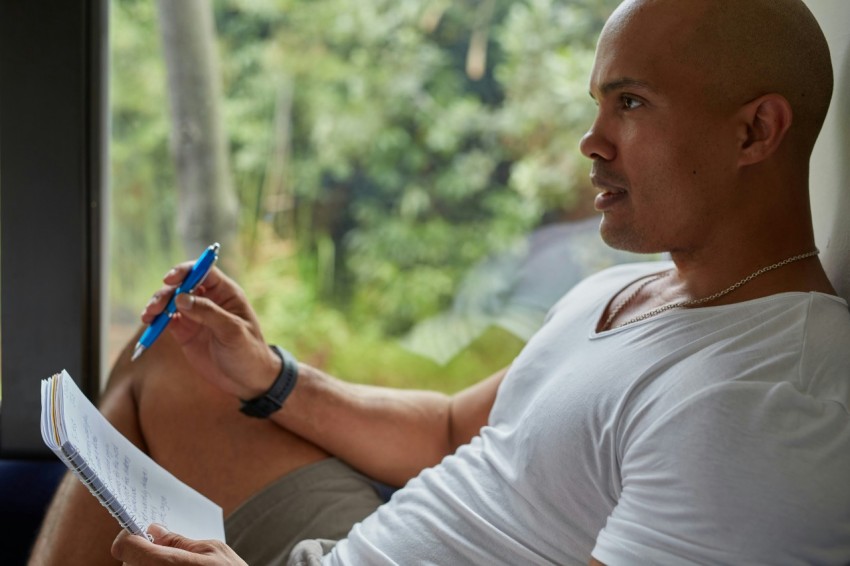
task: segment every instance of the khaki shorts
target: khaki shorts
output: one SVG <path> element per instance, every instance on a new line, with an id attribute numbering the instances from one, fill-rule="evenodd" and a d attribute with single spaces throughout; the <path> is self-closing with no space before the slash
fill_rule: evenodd
<path id="1" fill-rule="evenodd" d="M 263 489 L 235 510 L 225 521 L 226 538 L 229 545 L 251 566 L 276 565 L 285 564 L 294 545 L 304 539 L 326 539 L 334 541 L 345 537 L 353 525 L 372 513 L 382 502 L 371 480 L 335 458 L 330 458 L 296 470 Z"/>

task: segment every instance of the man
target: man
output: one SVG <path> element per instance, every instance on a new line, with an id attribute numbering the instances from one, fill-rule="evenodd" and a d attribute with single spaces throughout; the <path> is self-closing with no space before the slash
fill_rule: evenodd
<path id="1" fill-rule="evenodd" d="M 102 408 L 112 421 L 173 472 L 225 508 L 229 543 L 250 565 L 281 558 L 270 547 L 287 549 L 301 539 L 341 539 L 337 544 L 308 540 L 295 546 L 293 563 L 583 564 L 782 563 L 843 564 L 850 562 L 850 313 L 828 281 L 816 256 L 808 202 L 808 160 L 831 98 L 832 78 L 828 47 L 815 21 L 800 0 L 626 0 L 609 19 L 600 37 L 589 89 L 599 111 L 581 146 L 592 161 L 603 239 L 614 247 L 637 252 L 669 252 L 673 262 L 617 267 L 583 281 L 553 308 L 544 326 L 509 368 L 454 396 L 349 385 L 302 365 L 297 384 L 282 408 L 267 419 L 250 419 L 239 413 L 240 401 L 263 395 L 282 364 L 267 348 L 255 318 L 239 288 L 217 270 L 209 278 L 202 298 L 182 297 L 169 340 L 133 364 L 119 360 Z M 74 478 L 63 483 L 34 552 L 33 563 L 102 563 L 117 526 Z M 129 564 L 240 564 L 235 552 L 222 544 L 188 540 L 154 526 L 154 542 L 120 533 L 111 554 Z M 340 460 L 373 479 L 404 487 L 375 511 L 366 479 L 345 469 Z M 149 322 L 189 266 L 168 273 L 165 287 L 146 309 L 143 320 Z"/>

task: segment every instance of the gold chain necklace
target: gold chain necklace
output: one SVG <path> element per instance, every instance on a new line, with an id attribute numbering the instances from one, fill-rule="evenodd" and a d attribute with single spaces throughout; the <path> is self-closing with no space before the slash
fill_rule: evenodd
<path id="1" fill-rule="evenodd" d="M 710 296 L 699 299 L 695 299 L 666 304 L 630 319 L 616 327 L 619 328 L 654 316 L 666 311 L 678 308 L 685 308 L 710 302 L 730 293 L 759 276 L 765 273 L 797 261 L 818 255 L 819 251 L 816 247 L 813 251 L 793 256 L 768 266 L 761 268 L 727 288 Z M 647 285 L 668 275 L 671 271 L 665 271 L 647 279 L 609 314 L 603 327 L 603 331 L 611 329 L 611 324 L 614 319 L 637 295 Z"/>

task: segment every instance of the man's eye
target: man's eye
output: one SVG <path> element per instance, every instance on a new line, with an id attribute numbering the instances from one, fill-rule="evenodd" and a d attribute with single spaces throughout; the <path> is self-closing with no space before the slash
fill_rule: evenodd
<path id="1" fill-rule="evenodd" d="M 622 107 L 627 110 L 632 110 L 642 106 L 642 102 L 636 98 L 628 95 L 621 95 L 621 99 Z"/>

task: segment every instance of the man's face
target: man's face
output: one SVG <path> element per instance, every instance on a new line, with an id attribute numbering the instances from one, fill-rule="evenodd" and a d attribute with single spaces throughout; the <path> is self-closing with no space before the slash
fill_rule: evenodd
<path id="1" fill-rule="evenodd" d="M 655 4 L 684 4 L 677 2 L 648 2 L 649 9 L 627 10 L 612 17 L 601 36 L 590 81 L 590 93 L 598 105 L 597 117 L 581 144 L 582 153 L 594 161 L 591 178 L 599 193 L 594 204 L 604 217 L 600 228 L 603 239 L 612 247 L 643 253 L 666 251 L 694 251 L 705 245 L 734 207 L 735 135 L 729 110 L 707 98 L 708 77 L 692 61 L 685 63 L 678 49 L 689 26 L 696 25 L 695 14 Z"/>

